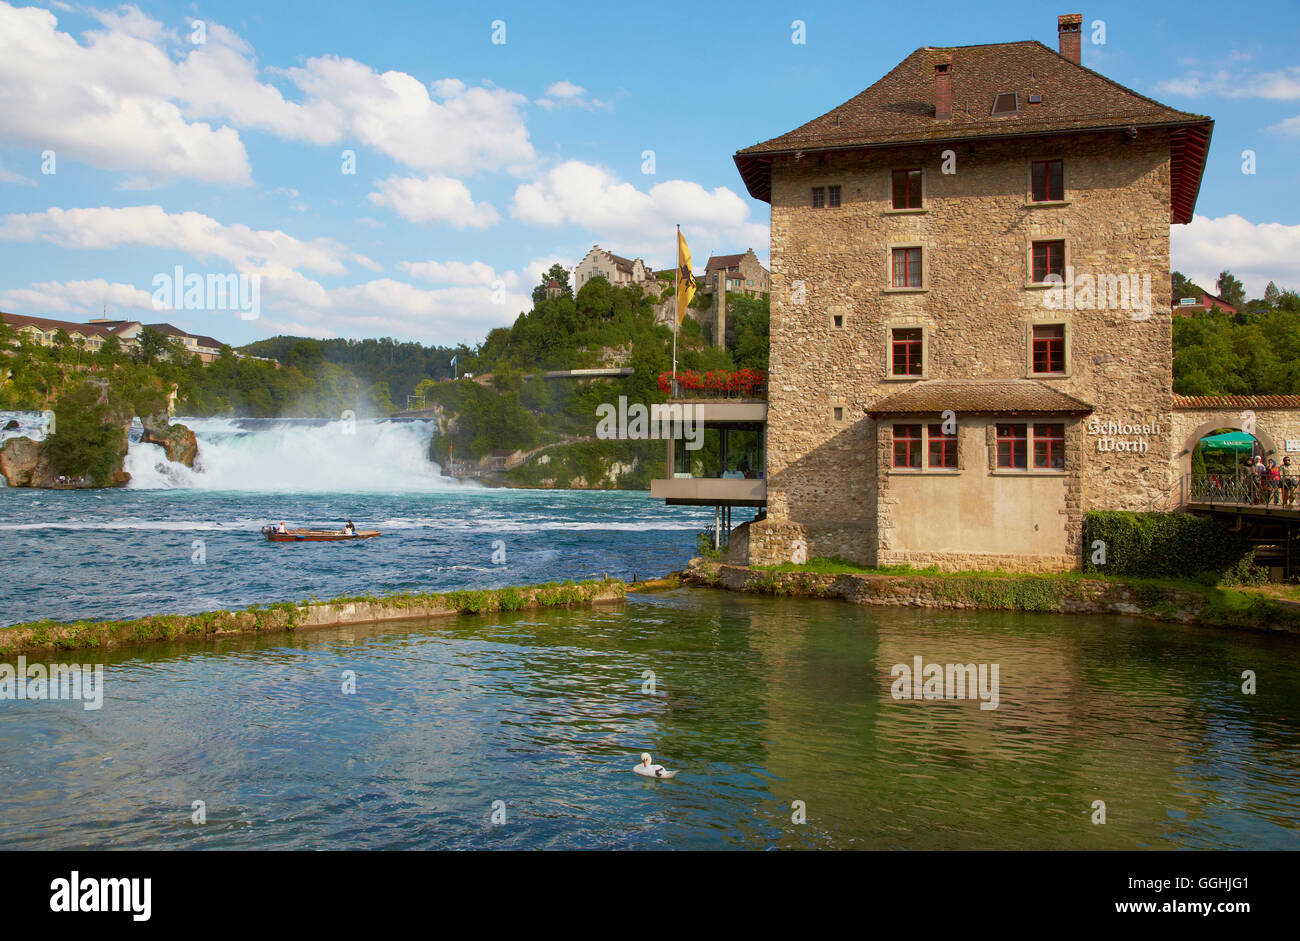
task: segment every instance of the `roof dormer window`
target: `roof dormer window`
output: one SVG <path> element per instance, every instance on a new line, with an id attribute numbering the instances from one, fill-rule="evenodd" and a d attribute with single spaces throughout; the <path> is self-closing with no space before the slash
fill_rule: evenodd
<path id="1" fill-rule="evenodd" d="M 1003 116 L 1016 114 L 1018 111 L 1018 93 L 1001 93 L 996 96 L 991 113 L 992 116 Z"/>

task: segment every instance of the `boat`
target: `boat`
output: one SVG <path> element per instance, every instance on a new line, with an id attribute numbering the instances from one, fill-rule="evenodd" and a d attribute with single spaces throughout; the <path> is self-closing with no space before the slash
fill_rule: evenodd
<path id="1" fill-rule="evenodd" d="M 381 531 L 375 530 L 359 530 L 354 533 L 345 533 L 339 530 L 324 530 L 290 529 L 282 533 L 277 531 L 277 527 L 268 525 L 262 528 L 262 532 L 269 542 L 318 542 L 347 541 L 377 537 L 381 535 Z"/>

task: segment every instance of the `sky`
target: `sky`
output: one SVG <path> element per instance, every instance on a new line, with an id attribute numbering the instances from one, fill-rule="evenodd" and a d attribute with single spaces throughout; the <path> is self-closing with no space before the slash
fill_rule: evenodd
<path id="1" fill-rule="evenodd" d="M 1300 290 L 1300 2 L 1256 2 L 1234 7 L 1199 2 L 1111 3 L 1056 9 L 1034 2 L 783 2 L 618 4 L 263 2 L 20 5 L 0 0 L 0 311 L 80 321 L 95 316 L 169 323 L 237 345 L 279 333 L 316 337 L 391 337 L 434 344 L 476 343 L 529 308 L 531 290 L 552 262 L 574 266 L 593 244 L 661 268 L 673 265 L 674 225 L 681 224 L 696 261 L 751 248 L 767 262 L 769 207 L 748 197 L 731 158 L 736 150 L 795 128 L 859 93 L 918 47 L 1036 39 L 1055 49 L 1057 12 L 1084 14 L 1083 63 L 1147 96 L 1217 121 L 1194 222 L 1171 228 L 1174 267 L 1210 290 L 1227 267 L 1258 297 L 1269 280 Z M 258 287 L 256 310 L 179 298 L 164 287 L 180 275 L 239 275 Z M 176 307 L 158 310 L 159 288 Z"/>

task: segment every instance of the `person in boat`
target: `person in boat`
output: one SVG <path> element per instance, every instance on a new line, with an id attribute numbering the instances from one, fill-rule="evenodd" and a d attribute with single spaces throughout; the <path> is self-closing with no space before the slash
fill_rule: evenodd
<path id="1" fill-rule="evenodd" d="M 288 530 L 284 521 L 281 521 L 276 528 L 276 532 L 279 534 L 287 534 Z"/>
<path id="2" fill-rule="evenodd" d="M 356 530 L 353 522 L 349 519 L 346 523 L 343 529 L 344 534 L 349 535 L 356 535 Z"/>

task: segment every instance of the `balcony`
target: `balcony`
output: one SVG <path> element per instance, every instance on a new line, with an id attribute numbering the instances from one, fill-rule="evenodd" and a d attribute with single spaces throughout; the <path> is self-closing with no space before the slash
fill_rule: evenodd
<path id="1" fill-rule="evenodd" d="M 734 371 L 718 370 L 703 372 L 695 370 L 678 370 L 675 374 L 667 371 L 659 374 L 657 381 L 659 388 L 673 400 L 736 400 L 765 401 L 767 394 L 767 374 L 764 370 L 745 368 Z"/>
<path id="2" fill-rule="evenodd" d="M 767 406 L 766 401 L 750 399 L 673 399 L 672 407 L 680 405 L 693 424 L 690 435 L 668 440 L 665 478 L 651 481 L 651 496 L 670 505 L 742 506 L 761 507 L 766 505 L 765 450 Z"/>

